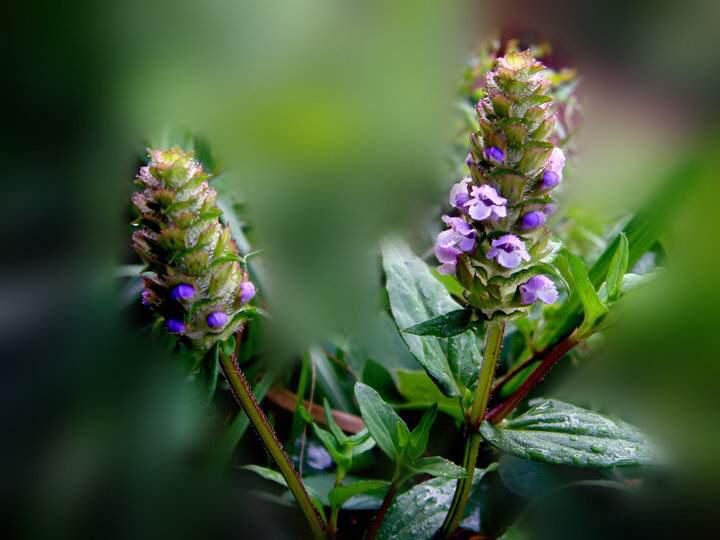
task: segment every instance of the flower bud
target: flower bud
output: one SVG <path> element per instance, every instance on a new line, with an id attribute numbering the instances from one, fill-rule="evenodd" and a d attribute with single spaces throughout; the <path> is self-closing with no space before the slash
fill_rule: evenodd
<path id="1" fill-rule="evenodd" d="M 543 225 L 546 220 L 546 216 L 544 212 L 538 211 L 533 211 L 523 215 L 522 220 L 521 229 L 526 230 L 530 230 L 535 229 Z"/>
<path id="2" fill-rule="evenodd" d="M 207 325 L 211 328 L 216 329 L 224 327 L 228 320 L 228 316 L 226 313 L 219 311 L 214 311 L 209 314 L 206 319 Z"/>
<path id="3" fill-rule="evenodd" d="M 175 319 L 168 319 L 166 322 L 166 327 L 170 333 L 183 333 L 186 329 L 185 325 L 182 321 Z"/>
<path id="4" fill-rule="evenodd" d="M 182 283 L 175 286 L 171 291 L 171 297 L 175 300 L 189 300 L 193 298 L 196 293 L 195 288 L 191 285 L 186 283 Z"/>

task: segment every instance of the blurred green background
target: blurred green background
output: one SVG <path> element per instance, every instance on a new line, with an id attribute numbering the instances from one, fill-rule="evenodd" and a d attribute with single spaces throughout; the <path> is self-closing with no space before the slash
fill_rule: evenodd
<path id="1" fill-rule="evenodd" d="M 669 181 L 677 192 L 677 211 L 668 215 L 663 244 L 668 269 L 662 279 L 629 304 L 590 361 L 561 382 L 555 393 L 615 411 L 657 436 L 673 457 L 674 481 L 660 497 L 629 517 L 617 537 L 713 538 L 720 481 L 718 421 L 720 289 L 717 276 L 718 185 L 718 3 L 712 1 L 504 2 L 276 2 L 25 2 L 6 7 L 4 40 L 7 60 L 2 158 L 5 165 L 3 297 L 2 456 L 2 511 L 12 538 L 299 537 L 304 527 L 299 513 L 249 497 L 249 478 L 206 472 L 196 457 L 215 437 L 204 412 L 195 408 L 179 368 L 140 331 L 135 311 L 124 304 L 115 275 L 116 266 L 130 262 L 127 202 L 144 144 L 179 126 L 200 134 L 209 142 L 223 172 L 222 188 L 244 202 L 255 245 L 263 248 L 264 294 L 275 320 L 267 357 L 279 363 L 294 360 L 309 344 L 340 331 L 381 352 L 383 340 L 377 319 L 381 281 L 376 242 L 392 230 L 406 235 L 420 252 L 428 249 L 450 178 L 446 158 L 453 136 L 455 94 L 467 52 L 491 34 L 553 43 L 553 62 L 580 70 L 584 119 L 579 154 L 563 197 L 564 213 L 599 238 Z"/>

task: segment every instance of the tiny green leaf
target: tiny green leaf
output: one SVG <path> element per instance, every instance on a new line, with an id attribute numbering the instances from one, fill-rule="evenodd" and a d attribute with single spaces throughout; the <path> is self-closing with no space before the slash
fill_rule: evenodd
<path id="1" fill-rule="evenodd" d="M 426 410 L 417 425 L 410 434 L 410 438 L 408 452 L 409 459 L 418 459 L 426 450 L 431 429 L 436 419 L 438 409 L 437 404 L 434 404 Z"/>
<path id="2" fill-rule="evenodd" d="M 629 260 L 629 243 L 626 235 L 621 232 L 619 241 L 609 267 L 606 281 L 607 285 L 608 301 L 613 302 L 619 297 L 622 290 L 623 278 L 627 272 Z"/>
<path id="3" fill-rule="evenodd" d="M 327 399 L 324 399 L 323 402 L 324 410 L 328 426 L 331 432 L 337 441 L 340 446 L 344 445 L 347 441 L 347 437 L 342 430 L 337 424 L 332 414 L 332 410 L 329 403 Z"/>
<path id="4" fill-rule="evenodd" d="M 598 294 L 589 278 L 587 268 L 580 258 L 564 249 L 563 256 L 556 259 L 556 264 L 560 264 L 560 269 L 563 273 L 568 281 L 572 284 L 573 292 L 577 294 L 582 304 L 584 312 L 584 319 L 576 334 L 578 339 L 588 336 L 597 322 L 607 314 L 607 309 L 599 299 Z"/>
<path id="5" fill-rule="evenodd" d="M 465 309 L 458 309 L 444 314 L 425 321 L 403 330 L 403 332 L 421 336 L 431 336 L 449 338 L 461 334 L 467 331 L 471 328 L 471 321 L 472 311 Z"/>
<path id="6" fill-rule="evenodd" d="M 312 426 L 315 434 L 332 458 L 334 462 L 347 468 L 349 465 L 349 458 L 345 455 L 332 434 L 317 425 L 313 422 Z"/>
<path id="7" fill-rule="evenodd" d="M 395 461 L 399 461 L 403 453 L 402 437 L 406 443 L 409 438 L 409 431 L 405 423 L 388 404 L 384 402 L 376 391 L 363 383 L 358 382 L 355 386 L 355 394 L 361 413 L 364 422 L 371 435 L 383 452 Z"/>
<path id="8" fill-rule="evenodd" d="M 651 464 L 656 462 L 656 451 L 648 438 L 631 425 L 557 400 L 545 400 L 535 405 L 523 415 L 495 426 L 485 421 L 479 431 L 488 442 L 501 450 L 520 457 L 555 464 L 590 467 L 607 467 Z"/>
<path id="9" fill-rule="evenodd" d="M 398 391 L 408 402 L 404 407 L 415 409 L 425 409 L 436 403 L 440 411 L 453 417 L 458 420 L 463 420 L 463 413 L 458 398 L 447 398 L 436 386 L 425 371 L 415 370 L 404 370 L 400 369 L 396 370 L 397 386 Z"/>
<path id="10" fill-rule="evenodd" d="M 457 479 L 466 477 L 466 472 L 464 468 L 459 466 L 451 461 L 439 456 L 431 457 L 418 459 L 413 462 L 411 467 L 414 473 L 423 473 L 438 477 Z"/>
<path id="11" fill-rule="evenodd" d="M 360 480 L 345 486 L 339 486 L 332 489 L 329 493 L 328 497 L 330 504 L 333 508 L 337 508 L 343 505 L 346 501 L 355 496 L 371 491 L 383 488 L 389 485 L 389 482 L 380 480 Z"/>
<path id="12" fill-rule="evenodd" d="M 254 472 L 260 476 L 265 479 L 276 483 L 285 487 L 287 487 L 287 483 L 280 472 L 265 467 L 254 465 L 247 465 L 240 468 Z"/>

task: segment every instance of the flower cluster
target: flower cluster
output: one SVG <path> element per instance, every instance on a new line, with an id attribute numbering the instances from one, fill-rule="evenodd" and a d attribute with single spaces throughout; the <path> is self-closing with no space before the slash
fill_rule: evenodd
<path id="1" fill-rule="evenodd" d="M 221 211 L 215 204 L 216 192 L 208 184 L 209 176 L 192 154 L 177 148 L 165 149 L 149 149 L 149 164 L 140 169 L 136 182 L 142 189 L 133 194 L 132 202 L 140 217 L 133 223 L 139 228 L 133 234 L 133 247 L 147 266 L 143 277 L 145 285 L 141 300 L 160 317 L 169 332 L 181 336 L 197 349 L 206 350 L 219 340 L 225 339 L 237 330 L 246 318 L 245 307 L 255 294 L 255 288 L 242 267 L 242 260 L 231 237 L 229 228 L 220 221 Z"/>
<path id="2" fill-rule="evenodd" d="M 471 149 L 465 162 L 471 174 L 452 187 L 448 201 L 458 216 L 443 216 L 448 228 L 439 234 L 434 252 L 440 263 L 439 272 L 455 275 L 464 288 L 466 301 L 489 318 L 522 312 L 535 302 L 554 303 L 559 294 L 552 280 L 541 272 L 556 248 L 545 225 L 548 216 L 555 210 L 551 192 L 562 182 L 565 159 L 563 152 L 556 144 L 554 100 L 549 94 L 551 83 L 545 76 L 545 67 L 529 53 L 513 51 L 496 60 L 494 67 L 485 77 L 482 100 L 476 106 L 479 130 L 470 134 Z"/>

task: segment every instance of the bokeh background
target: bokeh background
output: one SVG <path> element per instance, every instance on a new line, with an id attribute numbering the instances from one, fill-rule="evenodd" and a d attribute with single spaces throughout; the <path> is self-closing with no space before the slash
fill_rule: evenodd
<path id="1" fill-rule="evenodd" d="M 349 333 L 370 347 L 383 346 L 376 324 L 381 279 L 376 242 L 391 231 L 402 233 L 420 249 L 430 247 L 433 223 L 450 182 L 446 158 L 453 137 L 454 101 L 466 55 L 480 40 L 494 36 L 551 41 L 555 66 L 575 66 L 580 72 L 583 121 L 579 150 L 561 205 L 579 226 L 602 239 L 623 218 L 669 184 L 676 191 L 677 209 L 668 216 L 662 243 L 667 267 L 664 277 L 626 307 L 590 363 L 556 385 L 556 395 L 583 400 L 625 416 L 657 436 L 672 455 L 672 480 L 653 498 L 623 514 L 621 527 L 614 509 L 601 504 L 593 517 L 616 537 L 711 538 L 717 529 L 720 479 L 718 424 L 720 288 L 718 284 L 718 117 L 720 4 L 711 0 L 426 2 L 221 1 L 21 2 L 5 7 L 2 159 L 5 169 L 2 228 L 7 234 L 2 268 L 0 414 L 2 421 L 0 508 L 12 538 L 296 538 L 303 534 L 300 514 L 250 497 L 251 480 L 205 470 L 196 454 L 214 440 L 204 413 L 193 408 L 180 370 L 140 330 L 116 277 L 118 266 L 132 261 L 128 246 L 128 202 L 133 174 L 146 143 L 165 140 L 178 127 L 203 135 L 223 172 L 222 188 L 245 203 L 254 242 L 263 249 L 264 293 L 275 319 L 270 355 L 277 363 L 290 362 L 308 345 L 335 332 Z"/>

